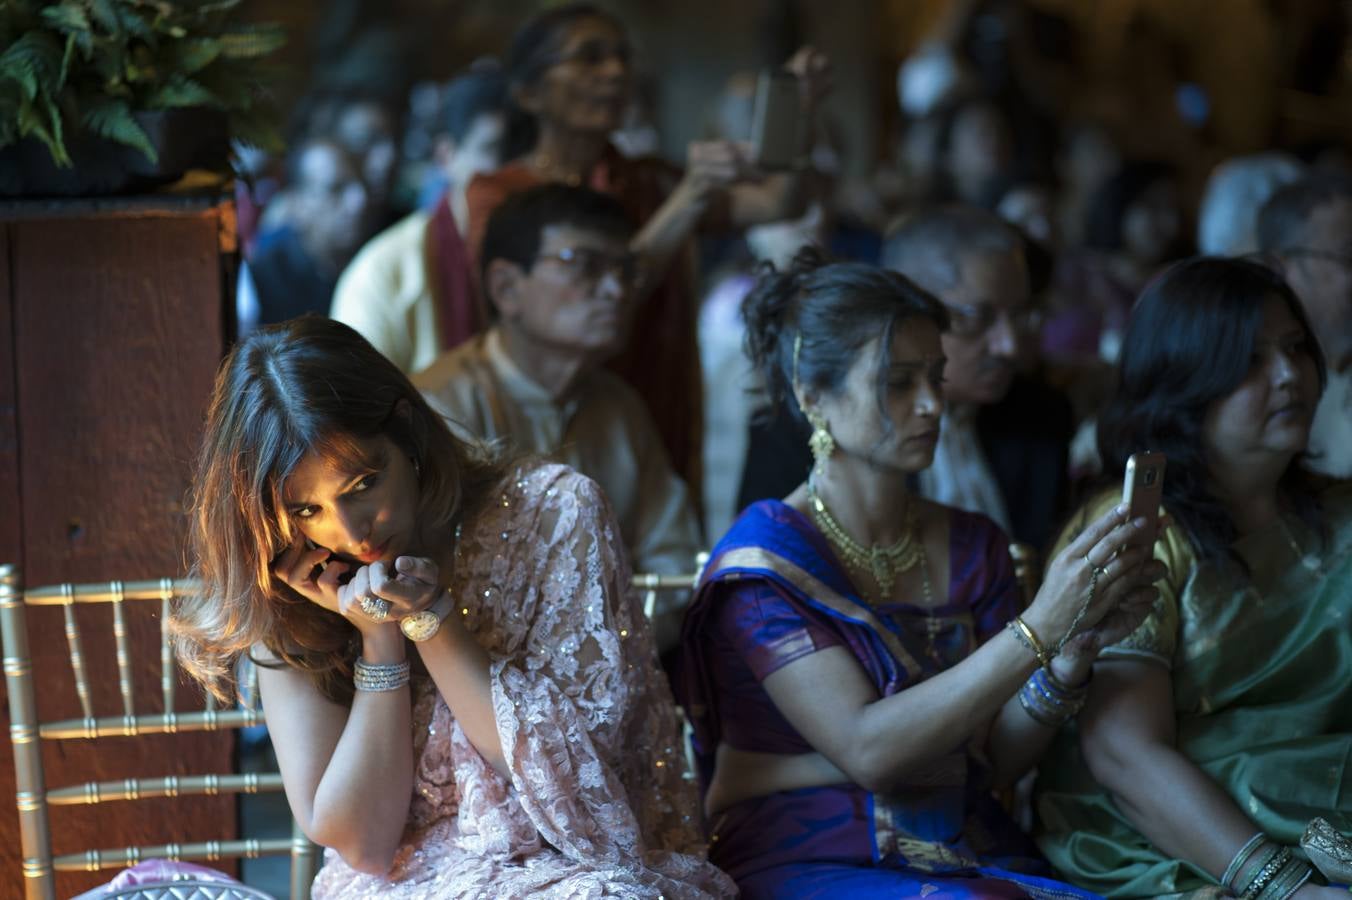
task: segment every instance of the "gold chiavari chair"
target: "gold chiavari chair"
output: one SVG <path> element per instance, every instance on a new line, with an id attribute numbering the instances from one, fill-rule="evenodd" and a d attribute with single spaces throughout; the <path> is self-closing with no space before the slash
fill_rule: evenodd
<path id="1" fill-rule="evenodd" d="M 709 557 L 708 552 L 701 552 L 695 556 L 695 572 L 688 574 L 664 574 L 640 573 L 633 575 L 633 587 L 642 594 L 644 615 L 652 622 L 656 614 L 658 596 L 664 592 L 691 592 L 697 586 Z M 686 756 L 686 780 L 694 779 L 696 770 L 692 740 L 693 736 L 692 729 L 683 709 L 677 705 L 678 723 Z"/>
<path id="2" fill-rule="evenodd" d="M 317 849 L 293 823 L 293 837 L 267 840 L 230 840 L 123 847 L 52 856 L 48 807 L 183 796 L 274 792 L 283 789 L 278 773 L 209 774 L 94 782 L 49 789 L 45 783 L 40 742 L 233 729 L 264 723 L 254 673 L 248 678 L 247 704 L 237 709 L 217 709 L 210 696 L 203 712 L 174 712 L 174 695 L 178 677 L 168 627 L 172 599 L 197 587 L 185 578 L 91 584 L 62 584 L 25 589 L 17 566 L 0 565 L 0 635 L 3 639 L 3 663 L 9 700 L 26 900 L 55 900 L 54 872 L 116 869 L 154 858 L 205 862 L 280 854 L 291 855 L 291 898 L 307 900 L 318 860 Z M 82 718 L 43 722 L 38 719 L 25 609 L 30 606 L 61 606 Z M 98 717 L 93 713 L 82 645 L 83 638 L 74 614 L 74 604 L 111 604 L 113 637 L 122 707 L 121 715 Z M 161 685 L 164 713 L 136 715 L 133 706 L 132 669 L 125 615 L 126 602 L 159 600 L 161 607 Z M 194 883 L 191 896 L 203 900 L 219 897 L 266 895 L 221 883 Z M 166 885 L 166 897 L 188 896 L 184 884 Z"/>

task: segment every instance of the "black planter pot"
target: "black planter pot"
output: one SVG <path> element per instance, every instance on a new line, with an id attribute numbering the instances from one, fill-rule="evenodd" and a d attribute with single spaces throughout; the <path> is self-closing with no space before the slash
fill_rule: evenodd
<path id="1" fill-rule="evenodd" d="M 226 118 L 223 112 L 201 108 L 186 108 L 135 113 L 136 117 L 159 156 L 154 164 L 136 149 L 100 138 L 81 135 L 67 138 L 66 146 L 73 164 L 69 169 L 56 165 L 44 144 L 30 138 L 0 150 L 0 197 L 54 197 L 95 196 L 138 193 L 175 181 L 191 168 L 222 170 L 228 166 L 229 139 Z"/>

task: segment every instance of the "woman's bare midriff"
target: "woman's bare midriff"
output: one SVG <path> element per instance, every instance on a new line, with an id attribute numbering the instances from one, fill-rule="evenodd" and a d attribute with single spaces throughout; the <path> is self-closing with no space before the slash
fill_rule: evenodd
<path id="1" fill-rule="evenodd" d="M 782 791 L 846 783 L 852 781 L 847 775 L 820 753 L 784 755 L 739 750 L 721 742 L 716 750 L 715 769 L 705 801 L 706 815 L 711 816 L 739 802 Z"/>

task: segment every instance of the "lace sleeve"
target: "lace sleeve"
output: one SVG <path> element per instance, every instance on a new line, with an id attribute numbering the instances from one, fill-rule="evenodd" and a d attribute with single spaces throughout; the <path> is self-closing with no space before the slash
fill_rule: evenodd
<path id="1" fill-rule="evenodd" d="M 519 801 L 545 840 L 567 856 L 642 865 L 684 878 L 704 867 L 691 786 L 683 780 L 674 705 L 656 659 L 649 626 L 626 589 L 630 570 L 608 505 L 595 483 L 564 468 L 544 493 L 523 566 L 530 570 L 523 614 L 529 617 L 524 645 L 510 657 L 494 661 L 491 671 L 494 707 L 503 750 Z"/>

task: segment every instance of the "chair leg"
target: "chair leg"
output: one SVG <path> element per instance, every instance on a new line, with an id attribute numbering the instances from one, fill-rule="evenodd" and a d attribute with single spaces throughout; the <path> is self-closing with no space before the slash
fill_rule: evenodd
<path id="1" fill-rule="evenodd" d="M 14 759 L 25 896 L 28 900 L 56 900 L 49 827 L 32 671 L 20 572 L 18 566 L 0 565 L 0 633 L 3 643 L 4 667 L 11 723 L 10 734 Z"/>
<path id="2" fill-rule="evenodd" d="M 291 879 L 291 900 L 310 900 L 311 885 L 317 873 L 320 861 L 319 848 L 305 834 L 297 822 L 293 819 Z"/>

